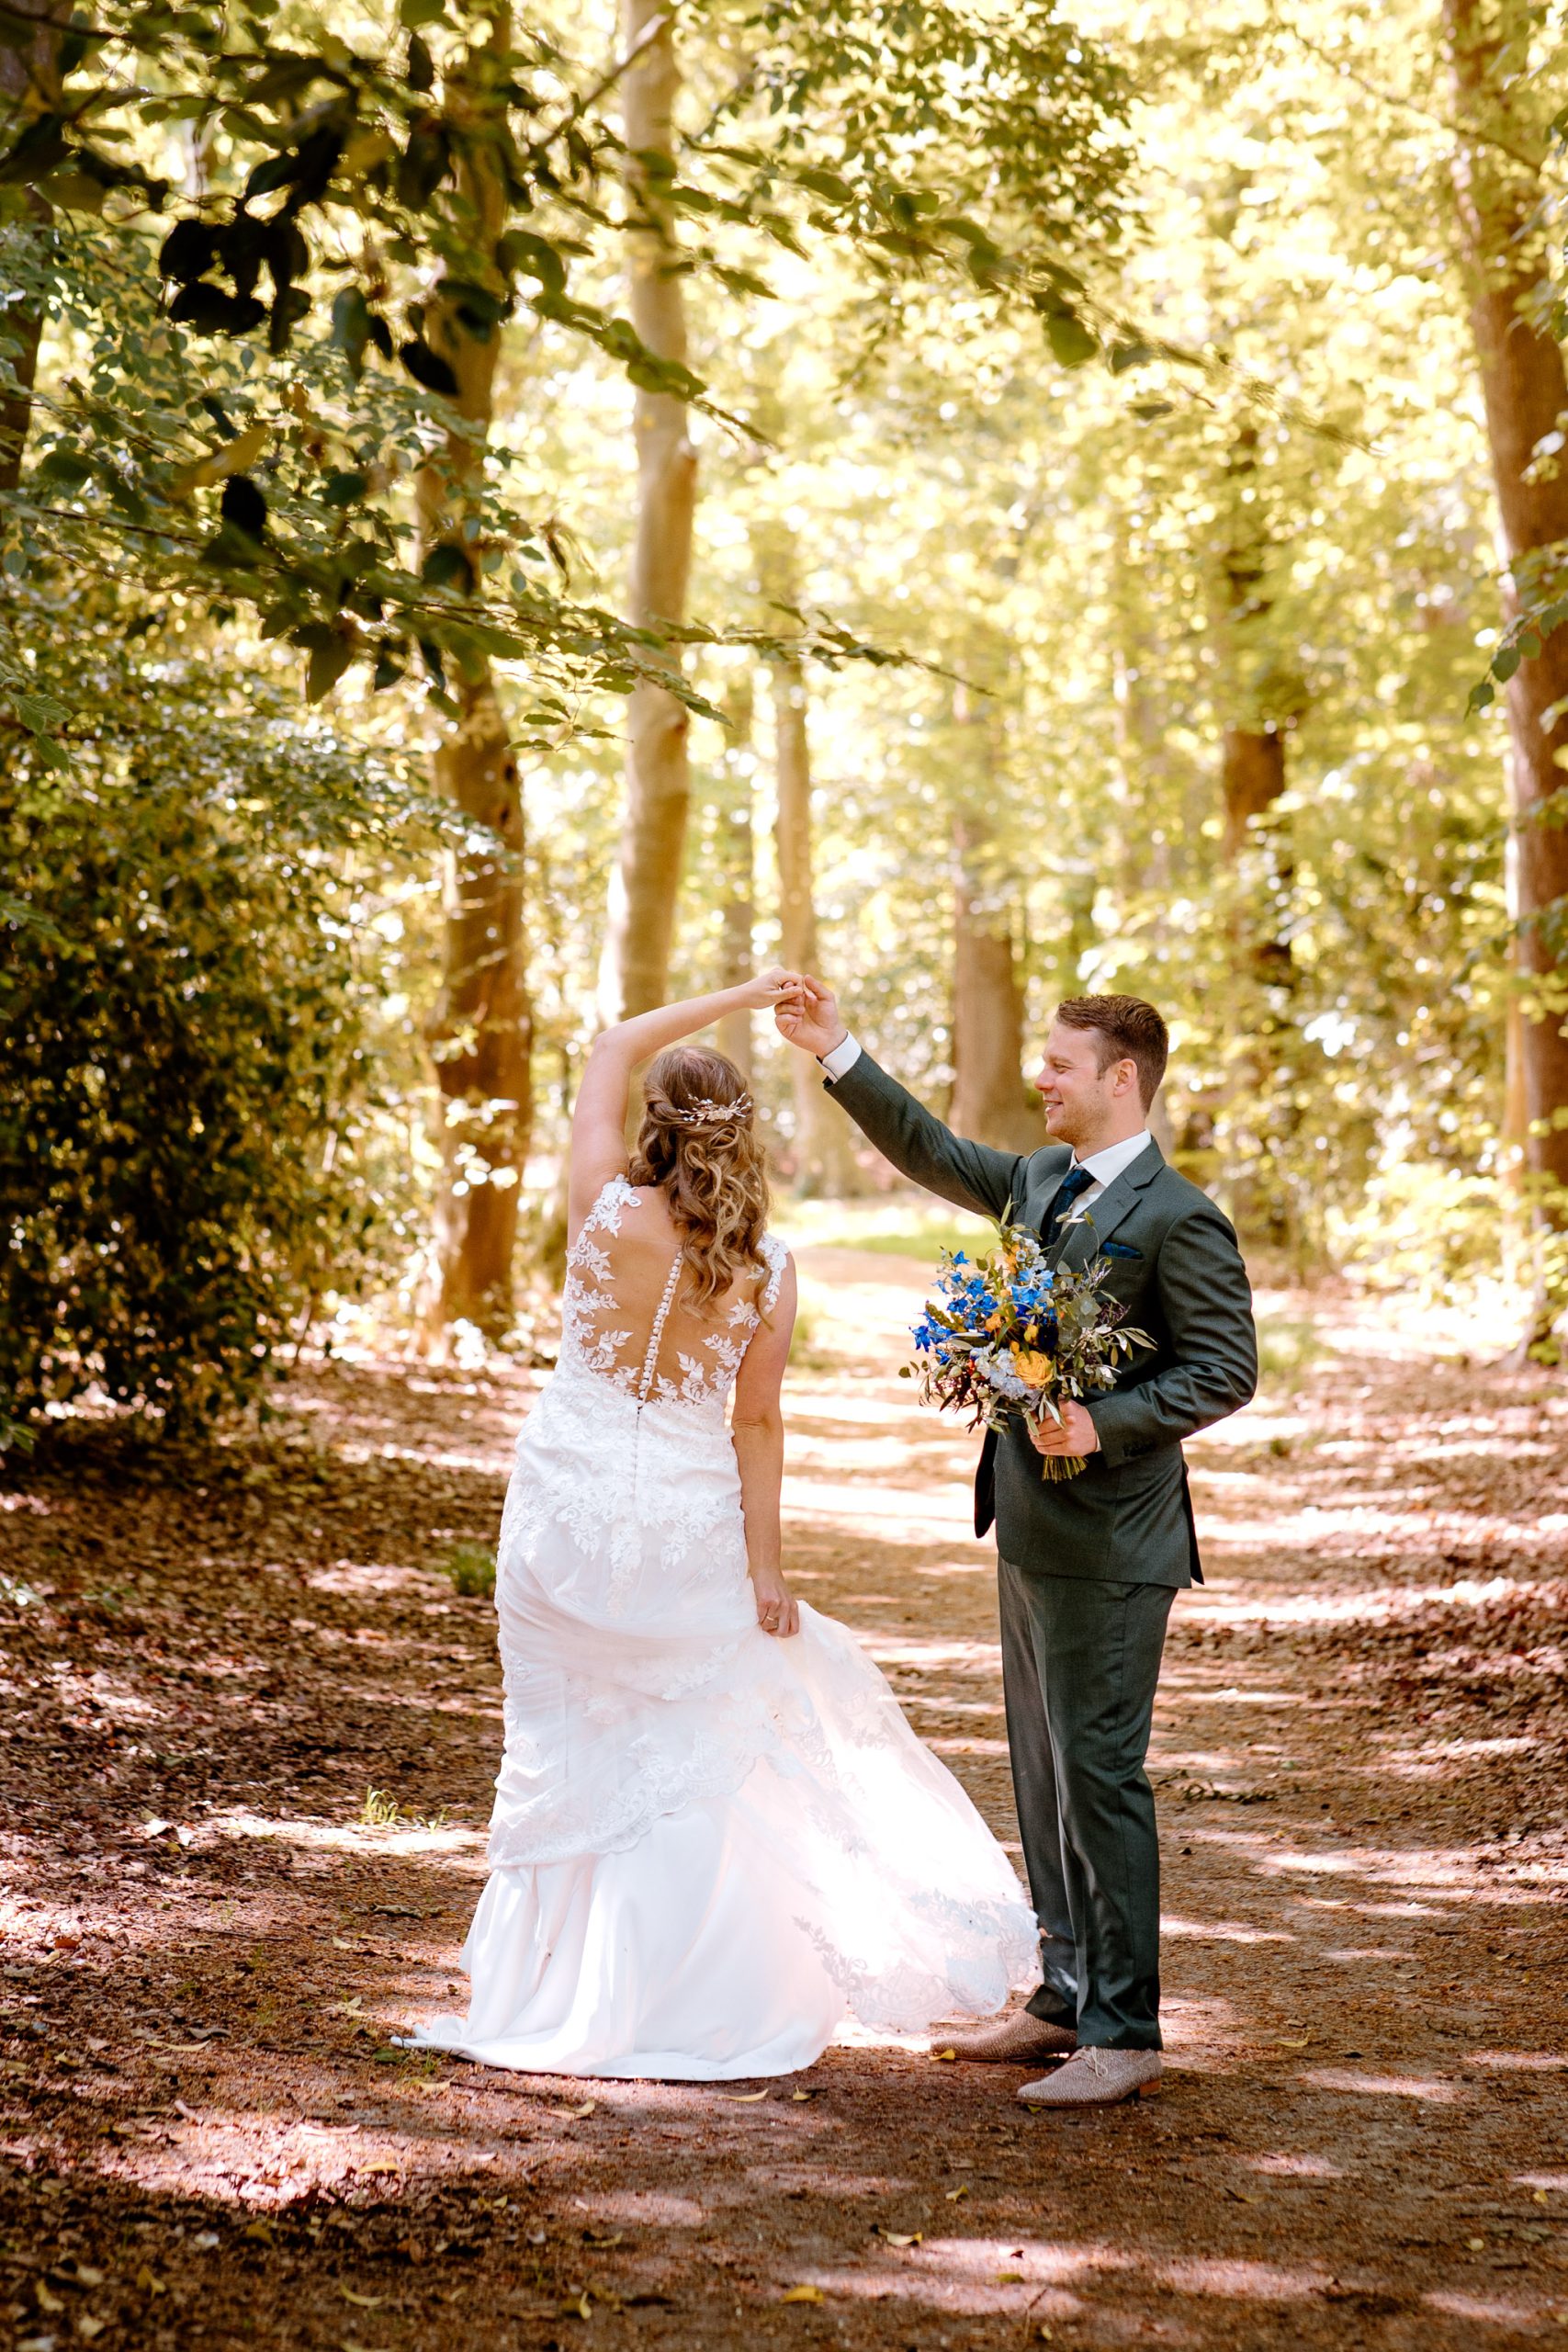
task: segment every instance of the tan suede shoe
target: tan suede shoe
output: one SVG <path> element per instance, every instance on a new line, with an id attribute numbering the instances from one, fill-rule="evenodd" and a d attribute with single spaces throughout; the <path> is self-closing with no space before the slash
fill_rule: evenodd
<path id="1" fill-rule="evenodd" d="M 1068 2056 L 1077 2047 L 1077 2038 L 1072 2030 L 1040 2020 L 1025 2010 L 1018 2010 L 982 2027 L 955 2035 L 934 2035 L 930 2048 L 932 2057 L 949 2054 L 962 2062 L 1032 2065 L 1049 2059 Z"/>
<path id="2" fill-rule="evenodd" d="M 1015 2095 L 1021 2102 L 1036 2107 L 1065 2108 L 1100 2107 L 1158 2094 L 1163 2069 L 1160 2052 L 1152 2050 L 1089 2048 L 1078 2051 L 1065 2066 L 1052 2075 L 1023 2085 Z"/>

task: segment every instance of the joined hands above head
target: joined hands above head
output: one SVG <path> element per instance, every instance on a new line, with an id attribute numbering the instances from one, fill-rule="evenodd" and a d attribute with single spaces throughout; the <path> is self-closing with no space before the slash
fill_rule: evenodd
<path id="1" fill-rule="evenodd" d="M 807 975 L 793 976 L 793 989 L 782 993 L 774 1007 L 775 1026 L 785 1041 L 819 1058 L 847 1039 L 848 1030 L 839 1012 L 835 995 L 823 982 Z"/>

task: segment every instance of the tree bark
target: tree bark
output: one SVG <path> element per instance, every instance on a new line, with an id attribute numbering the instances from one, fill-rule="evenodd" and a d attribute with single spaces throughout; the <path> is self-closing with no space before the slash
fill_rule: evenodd
<path id="1" fill-rule="evenodd" d="M 664 1002 L 690 800 L 687 708 L 677 695 L 653 679 L 635 687 L 627 706 L 626 803 L 600 973 L 600 1018 L 611 1023 Z M 684 302 L 671 210 L 660 193 L 661 177 L 673 164 L 673 110 L 680 85 L 671 24 L 664 0 L 623 0 L 624 40 L 630 50 L 662 18 L 622 79 L 630 313 L 641 341 L 657 357 L 684 366 L 688 355 Z M 637 627 L 652 628 L 684 618 L 694 531 L 698 469 L 685 402 L 669 392 L 638 388 L 634 411 L 638 505 L 630 570 L 629 616 Z"/>
<path id="2" fill-rule="evenodd" d="M 996 752 L 997 711 L 989 702 L 961 686 L 953 698 L 965 797 L 953 819 L 953 1087 L 950 1121 L 959 1135 L 1002 1148 L 1027 1152 L 1045 1143 L 1045 1125 L 1037 1093 L 1026 1084 L 1023 1072 L 1025 1004 L 1016 942 L 1019 893 L 998 849 L 994 811 L 1001 786 Z"/>
<path id="3" fill-rule="evenodd" d="M 443 1177 L 436 1215 L 440 1328 L 466 1319 L 496 1339 L 507 1329 L 513 1310 L 513 1264 L 532 1116 L 531 1044 L 523 877 L 524 817 L 520 776 L 488 659 L 475 654 L 451 684 L 456 713 L 434 756 L 435 787 L 463 814 L 464 842 L 447 859 L 443 983 L 427 1031 L 443 1101 Z M 473 213 L 470 240 L 499 296 L 505 290 L 495 251 L 506 217 L 505 181 L 490 128 L 504 125 L 504 102 L 495 94 L 510 47 L 510 15 L 492 11 L 489 41 L 470 55 L 466 86 L 448 86 L 448 104 L 463 123 L 458 187 Z M 425 339 L 457 376 L 457 408 L 464 421 L 489 431 L 501 329 L 479 335 L 439 285 L 426 310 Z M 476 440 L 454 431 L 417 482 L 422 535 L 427 552 L 439 546 L 468 549 L 463 534 L 482 458 Z"/>
<path id="4" fill-rule="evenodd" d="M 752 676 L 748 665 L 725 700 L 728 736 L 721 763 L 716 828 L 716 859 L 720 891 L 719 988 L 736 987 L 750 977 L 755 967 L 755 857 L 752 786 L 754 697 Z M 753 1060 L 751 1015 L 743 1012 L 728 1015 L 716 1025 L 719 1047 L 750 1080 Z"/>
<path id="5" fill-rule="evenodd" d="M 775 850 L 779 894 L 780 956 L 786 968 L 816 974 L 819 960 L 814 876 L 814 836 L 807 678 L 802 662 L 785 652 L 769 664 L 776 796 Z M 803 1195 L 837 1197 L 859 1186 L 850 1125 L 825 1098 L 820 1073 L 809 1057 L 792 1053 L 789 1061 L 795 1108 L 795 1187 Z M 772 609 L 764 616 L 768 628 L 787 635 L 800 594 L 797 549 L 790 526 L 776 519 L 759 524 L 752 537 L 759 592 Z"/>
<path id="6" fill-rule="evenodd" d="M 1568 382 L 1559 345 L 1530 318 L 1531 295 L 1547 272 L 1540 220 L 1544 127 L 1529 117 L 1523 65 L 1533 28 L 1528 0 L 1444 0 L 1444 28 L 1460 133 L 1452 175 L 1469 284 L 1470 320 L 1483 396 L 1504 561 L 1504 610 L 1510 622 L 1519 611 L 1520 572 L 1539 552 L 1568 541 L 1568 478 L 1552 460 L 1527 480 L 1537 446 L 1568 411 Z M 1568 716 L 1547 717 L 1568 697 L 1568 628 L 1559 628 L 1506 684 L 1510 820 L 1508 868 L 1519 993 L 1508 1091 L 1522 1111 L 1520 1156 L 1529 1206 L 1540 1230 L 1568 1227 L 1568 1045 L 1561 935 L 1568 903 L 1568 826 L 1549 820 L 1568 763 Z M 1561 1300 L 1537 1297 L 1534 1336 L 1543 1335 Z"/>
<path id="7" fill-rule="evenodd" d="M 0 19 L 0 123 L 4 123 L 3 145 L 12 146 L 28 120 L 52 108 L 62 93 L 59 60 L 62 27 L 72 12 L 68 0 L 36 0 L 39 21 L 30 32 L 13 20 Z M 28 430 L 43 323 L 42 311 L 7 305 L 6 324 L 12 345 L 10 359 L 20 388 L 0 395 L 0 495 L 12 493 L 18 488 Z M 28 187 L 25 198 L 28 215 L 41 230 L 53 219 L 51 208 L 35 188 Z"/>

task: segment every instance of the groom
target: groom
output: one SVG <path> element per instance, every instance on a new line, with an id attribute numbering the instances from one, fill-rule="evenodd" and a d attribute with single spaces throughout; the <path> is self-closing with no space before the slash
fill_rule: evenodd
<path id="1" fill-rule="evenodd" d="M 1040 1235 L 1051 1262 L 1077 1270 L 1103 1256 L 1107 1291 L 1151 1340 L 1089 1405 L 1066 1404 L 1063 1428 L 1034 1431 L 1018 1417 L 985 1440 L 976 1484 L 976 1534 L 997 1523 L 1005 1703 L 1018 1817 L 1041 1941 L 1043 1982 L 1023 2010 L 948 2042 L 957 2058 L 1026 2065 L 1066 2058 L 1066 2064 L 1018 2093 L 1030 2105 L 1096 2107 L 1151 2093 L 1159 2086 L 1157 1832 L 1145 1762 L 1167 1621 L 1175 1591 L 1201 1577 L 1180 1442 L 1247 1403 L 1256 1386 L 1257 1359 L 1249 1286 L 1232 1226 L 1205 1194 L 1168 1165 L 1145 1122 L 1168 1054 L 1166 1023 L 1150 1003 L 1119 994 L 1066 999 L 1056 1010 L 1037 1080 L 1052 1142 L 1030 1154 L 1007 1152 L 957 1137 L 877 1065 L 847 1031 L 830 991 L 808 980 L 802 999 L 776 1012 L 782 1034 L 821 1062 L 833 1098 L 903 1174 L 962 1208 L 1025 1224 Z M 1034 1453 L 1089 1457 L 1077 1476 L 1047 1482 Z"/>

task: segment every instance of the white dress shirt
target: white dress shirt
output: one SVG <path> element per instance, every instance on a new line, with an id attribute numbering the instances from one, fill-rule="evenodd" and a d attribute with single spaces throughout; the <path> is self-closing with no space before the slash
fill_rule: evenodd
<path id="1" fill-rule="evenodd" d="M 1075 1151 L 1072 1165 L 1084 1167 L 1095 1180 L 1074 1200 L 1066 1224 L 1079 1222 L 1088 1209 L 1153 1140 L 1146 1128 L 1080 1160 Z M 829 1080 L 836 1082 L 851 1069 L 861 1056 L 862 1048 L 852 1035 L 847 1035 L 838 1046 L 818 1057 Z"/>

